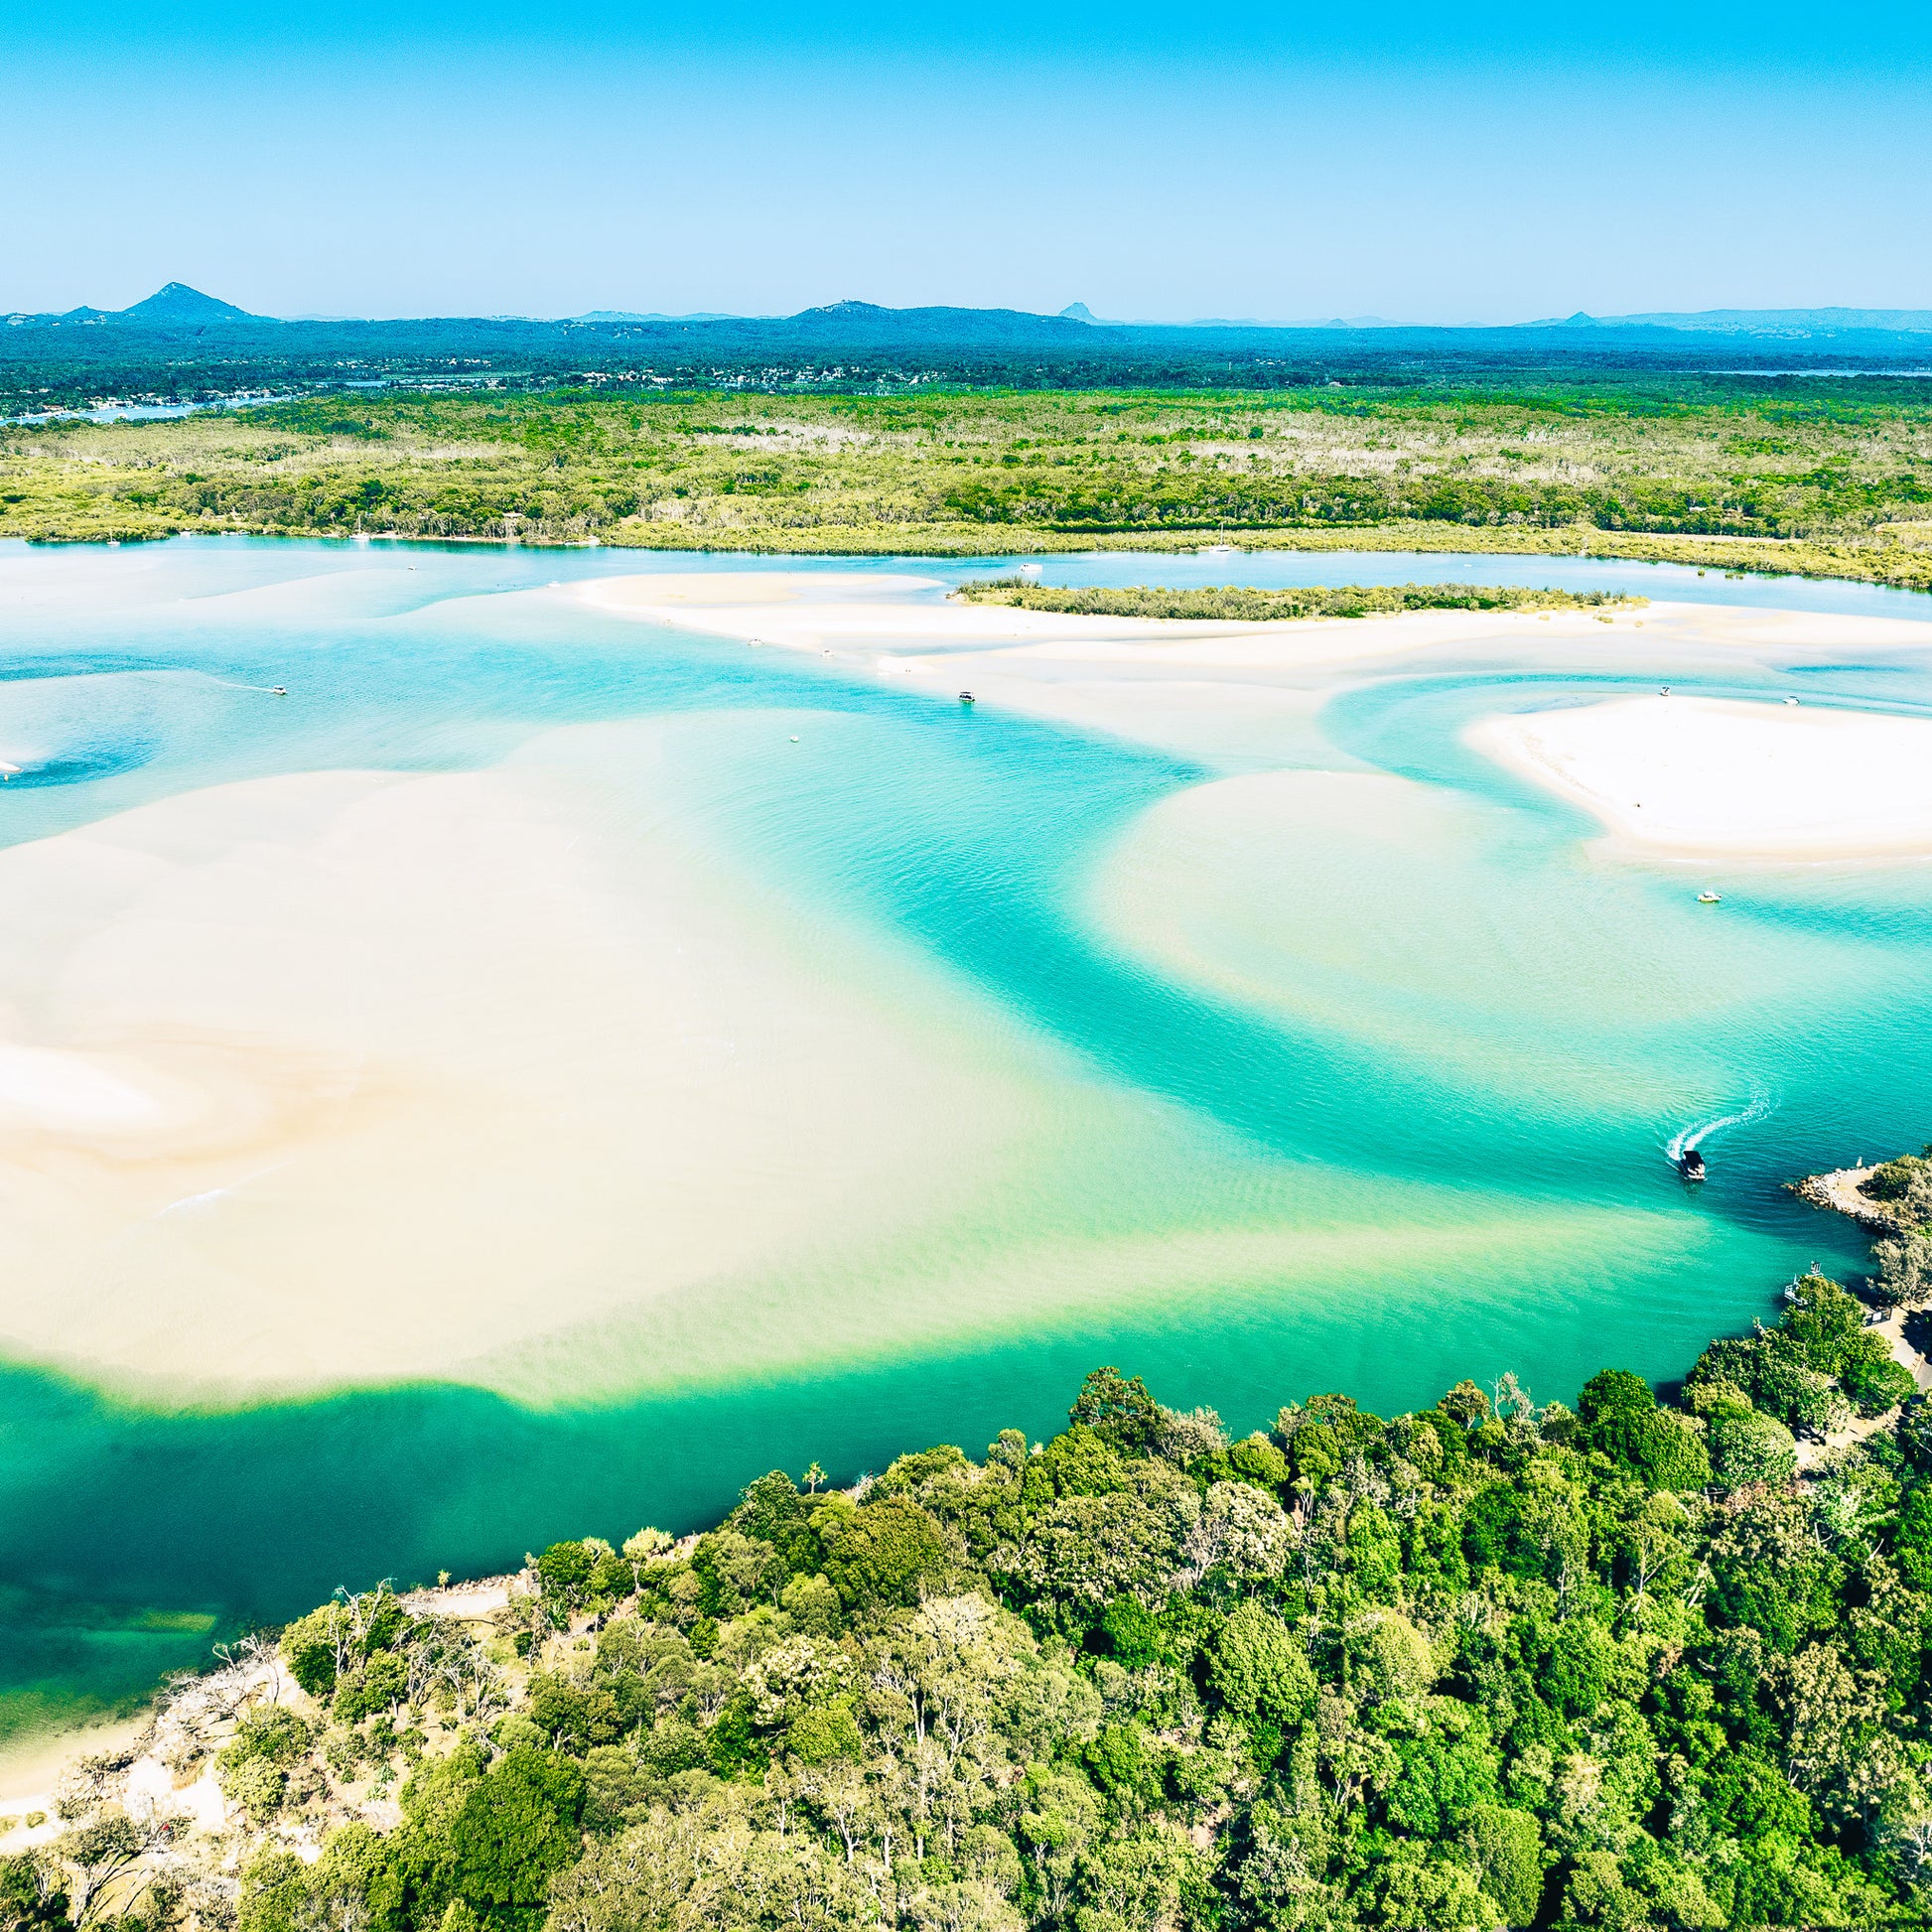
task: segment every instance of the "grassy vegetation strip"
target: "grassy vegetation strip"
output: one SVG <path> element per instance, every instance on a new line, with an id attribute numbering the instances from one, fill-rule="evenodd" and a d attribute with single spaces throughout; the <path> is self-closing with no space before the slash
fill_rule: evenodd
<path id="1" fill-rule="evenodd" d="M 1428 610 L 1524 611 L 1595 609 L 1646 605 L 1649 600 L 1610 593 L 1435 584 L 1258 589 L 1232 586 L 1177 589 L 1155 587 L 1055 587 L 1012 577 L 967 583 L 957 594 L 965 600 L 1074 615 L 1179 620 L 1260 621 L 1319 618 L 1350 618 Z"/>

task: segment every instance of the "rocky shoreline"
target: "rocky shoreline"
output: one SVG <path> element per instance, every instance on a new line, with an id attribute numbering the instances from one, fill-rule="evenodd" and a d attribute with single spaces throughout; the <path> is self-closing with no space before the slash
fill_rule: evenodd
<path id="1" fill-rule="evenodd" d="M 1863 1183 L 1877 1171 L 1879 1164 L 1874 1163 L 1806 1175 L 1785 1185 L 1789 1190 L 1810 1204 L 1845 1214 L 1869 1226 L 1889 1230 L 1898 1227 L 1897 1217 L 1889 1208 L 1861 1191 Z"/>

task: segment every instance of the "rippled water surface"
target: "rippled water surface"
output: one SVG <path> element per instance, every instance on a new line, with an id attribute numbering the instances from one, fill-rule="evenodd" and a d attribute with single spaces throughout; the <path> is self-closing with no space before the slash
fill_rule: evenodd
<path id="1" fill-rule="evenodd" d="M 498 1569 L 557 1535 L 698 1522 L 760 1470 L 818 1459 L 844 1479 L 909 1446 L 1051 1431 L 1085 1368 L 1110 1360 L 1247 1430 L 1286 1400 L 1337 1385 L 1386 1410 L 1512 1368 L 1545 1399 L 1611 1362 L 1667 1379 L 1714 1333 L 1746 1324 L 1809 1262 L 1856 1268 L 1860 1245 L 1778 1186 L 1809 1167 L 1923 1141 L 1932 1082 L 1932 881 L 1920 866 L 1764 874 L 1715 920 L 1693 903 L 1681 870 L 1601 863 L 1583 849 L 1590 828 L 1464 750 L 1459 731 L 1480 714 L 1650 685 L 1655 664 L 1557 675 L 1485 658 L 1336 678 L 1310 736 L 1189 758 L 1101 732 L 932 703 L 863 671 L 507 595 L 595 575 L 764 566 L 745 559 L 194 540 L 139 549 L 0 552 L 0 756 L 22 767 L 0 792 L 0 846 L 48 838 L 182 792 L 295 771 L 484 771 L 558 727 L 666 720 L 659 792 L 833 980 L 898 1014 L 923 1001 L 934 1034 L 1006 1082 L 1007 1163 L 887 1232 L 853 1224 L 807 1254 L 657 1303 L 589 1366 L 363 1386 L 299 1400 L 169 1399 L 79 1368 L 0 1367 L 0 1728 L 135 1692 L 234 1620 L 287 1616 L 342 1584 Z M 1049 559 L 1046 580 L 1075 583 L 1528 582 L 1815 613 L 1923 617 L 1907 594 L 1568 559 L 1307 555 Z M 1692 672 L 1682 688 L 1761 696 L 1801 678 L 1807 698 L 1914 711 L 1932 699 L 1922 653 L 1815 663 Z M 1265 816 L 1198 817 L 1201 788 L 1318 764 L 1421 781 L 1397 820 L 1270 791 Z M 733 1216 L 761 1176 L 720 1165 L 716 1213 Z M 1700 1137 L 1713 1177 L 1689 1191 L 1666 1156 Z M 966 575 L 972 567 L 886 560 L 825 567 Z"/>

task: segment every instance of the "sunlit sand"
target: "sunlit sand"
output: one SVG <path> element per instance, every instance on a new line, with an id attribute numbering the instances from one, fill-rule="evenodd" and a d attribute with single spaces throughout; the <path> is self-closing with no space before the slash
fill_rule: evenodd
<path id="1" fill-rule="evenodd" d="M 948 600 L 944 581 L 913 573 L 831 571 L 665 573 L 606 579 L 573 587 L 568 594 L 602 613 L 819 658 L 844 675 L 859 665 L 902 687 L 948 701 L 969 687 L 980 702 L 1140 741 L 1188 756 L 1256 762 L 1349 764 L 1312 730 L 1313 713 L 1353 676 L 1465 664 L 1472 656 L 1593 675 L 1626 675 L 1633 662 L 1679 662 L 1686 668 L 1812 661 L 1932 648 L 1932 623 L 1893 619 L 1676 603 L 1539 612 L 1429 611 L 1367 618 L 1234 621 L 1085 617 Z"/>
<path id="2" fill-rule="evenodd" d="M 661 573 L 594 580 L 573 587 L 570 595 L 600 611 L 741 640 L 794 649 L 847 649 L 880 643 L 949 650 L 999 649 L 1021 677 L 1028 659 L 1058 660 L 1095 668 L 1127 660 L 1168 670 L 1330 666 L 1429 648 L 1527 621 L 1533 614 L 1435 612 L 1388 618 L 1276 621 L 1169 620 L 1054 613 L 947 598 L 945 581 L 904 572 L 743 572 Z M 1572 629 L 1589 615 L 1565 611 L 1561 621 Z"/>
<path id="3" fill-rule="evenodd" d="M 1727 857 L 1780 861 L 1851 860 L 1932 852 L 1932 720 L 1794 704 L 1733 701 L 1681 695 L 1653 696 L 1488 719 L 1471 730 L 1469 742 L 1498 760 L 1587 807 L 1623 845 L 1687 859 Z"/>
<path id="4" fill-rule="evenodd" d="M 969 1067 L 951 1029 L 895 1009 L 904 963 L 848 952 L 836 977 L 807 941 L 747 906 L 705 852 L 672 832 L 670 801 L 649 841 L 624 835 L 610 788 L 648 792 L 659 725 L 560 731 L 492 772 L 423 777 L 342 771 L 284 776 L 188 794 L 0 854 L 0 1184 L 8 1207 L 0 1228 L 0 1347 L 7 1355 L 185 1385 L 290 1387 L 453 1373 L 500 1383 L 512 1372 L 476 1366 L 528 1340 L 734 1272 L 803 1258 L 848 1223 L 877 1238 L 970 1177 L 1020 1104 L 1000 1076 Z"/>

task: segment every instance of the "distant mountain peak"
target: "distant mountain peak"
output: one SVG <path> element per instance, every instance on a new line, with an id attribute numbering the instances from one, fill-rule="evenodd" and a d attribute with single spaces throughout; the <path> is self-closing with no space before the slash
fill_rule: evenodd
<path id="1" fill-rule="evenodd" d="M 1696 312 L 1650 312 L 1599 317 L 1581 311 L 1566 318 L 1554 318 L 1516 327 L 1575 329 L 1623 332 L 1640 329 L 1688 334 L 1789 339 L 1866 333 L 1905 335 L 1932 334 L 1932 311 L 1832 308 L 1773 310 L 1711 310 Z"/>
<path id="2" fill-rule="evenodd" d="M 149 297 L 119 312 L 120 319 L 150 322 L 189 323 L 254 319 L 246 311 L 197 290 L 181 282 L 170 282 Z"/>
<path id="3" fill-rule="evenodd" d="M 1063 318 L 1092 324 L 1098 321 L 1084 301 L 1075 301 L 1059 312 Z"/>

